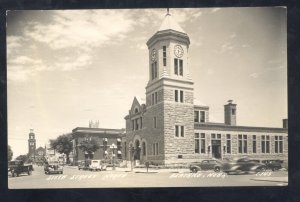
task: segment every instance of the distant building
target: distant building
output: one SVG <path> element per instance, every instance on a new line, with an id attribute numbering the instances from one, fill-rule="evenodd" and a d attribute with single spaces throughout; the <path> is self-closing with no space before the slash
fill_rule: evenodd
<path id="1" fill-rule="evenodd" d="M 43 162 L 45 158 L 46 153 L 46 149 L 42 147 L 38 147 L 35 152 L 35 162 Z"/>
<path id="2" fill-rule="evenodd" d="M 28 142 L 28 152 L 29 158 L 32 160 L 30 161 L 34 161 L 35 160 L 36 150 L 36 142 L 35 135 L 33 131 L 33 129 L 30 129 L 29 137 Z"/>
<path id="3" fill-rule="evenodd" d="M 149 78 L 146 88 L 146 98 L 145 102 L 135 97 L 133 101 L 128 114 L 125 118 L 126 124 L 126 137 L 123 141 L 123 151 L 125 159 L 130 160 L 132 157 L 136 163 L 148 161 L 158 164 L 185 164 L 197 160 L 209 158 L 216 158 L 220 159 L 230 157 L 238 157 L 247 156 L 262 159 L 282 159 L 287 160 L 288 148 L 288 139 L 287 120 L 284 121 L 284 127 L 280 128 L 241 126 L 237 126 L 237 106 L 231 99 L 224 107 L 224 123 L 213 123 L 209 122 L 209 106 L 195 105 L 194 100 L 194 84 L 188 70 L 188 51 L 190 43 L 189 35 L 173 20 L 171 15 L 168 13 L 157 32 L 147 41 L 148 50 Z M 133 148 L 132 152 L 129 148 Z"/>
<path id="4" fill-rule="evenodd" d="M 79 161 L 84 160 L 87 158 L 87 154 L 82 151 L 79 147 L 81 143 L 81 142 L 86 140 L 88 141 L 93 139 L 97 141 L 97 142 L 100 146 L 100 149 L 93 153 L 91 158 L 94 159 L 99 159 L 99 160 L 107 158 L 107 156 L 112 150 L 110 147 L 114 144 L 116 147 L 113 152 L 114 152 L 115 157 L 119 159 L 123 159 L 122 158 L 121 142 L 124 135 L 125 130 L 123 129 L 110 129 L 90 127 L 89 128 L 85 127 L 78 127 L 72 130 L 73 143 L 73 147 L 72 156 L 73 163 L 77 163 Z"/>

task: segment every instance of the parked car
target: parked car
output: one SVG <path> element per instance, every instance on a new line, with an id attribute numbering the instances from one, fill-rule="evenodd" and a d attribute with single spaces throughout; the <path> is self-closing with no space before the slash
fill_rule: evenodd
<path id="1" fill-rule="evenodd" d="M 275 171 L 281 169 L 282 167 L 283 160 L 263 160 L 262 163 L 264 163 L 266 167 L 266 169 L 271 169 L 269 170 Z"/>
<path id="2" fill-rule="evenodd" d="M 102 163 L 104 162 L 100 160 L 92 160 L 91 163 L 90 167 L 88 168 L 92 171 L 99 171 L 106 170 L 106 164 Z"/>
<path id="3" fill-rule="evenodd" d="M 57 161 L 47 161 L 49 162 L 45 162 L 44 169 L 45 174 L 52 174 L 54 173 L 59 174 L 63 174 L 63 166 L 59 165 L 59 162 Z"/>
<path id="4" fill-rule="evenodd" d="M 203 160 L 200 162 L 195 162 L 190 164 L 189 167 L 192 172 L 195 173 L 201 170 L 214 170 L 216 172 L 220 172 L 222 166 L 222 162 L 218 160 L 214 159 L 210 160 Z"/>
<path id="5" fill-rule="evenodd" d="M 27 173 L 25 174 L 31 175 L 33 170 L 33 166 L 31 165 L 24 165 L 24 162 L 20 160 L 16 160 L 14 161 L 10 161 L 8 165 L 8 172 L 11 172 L 12 176 L 13 177 L 18 176 L 22 173 Z"/>
<path id="6" fill-rule="evenodd" d="M 264 171 L 266 170 L 266 166 L 264 164 L 260 163 L 260 161 L 255 159 L 251 159 L 246 157 L 245 158 L 241 158 L 237 159 L 229 160 L 228 161 L 223 163 L 222 167 L 222 171 L 228 174 L 235 173 L 239 174 L 240 173 L 244 173 L 257 172 Z"/>
<path id="7" fill-rule="evenodd" d="M 90 160 L 82 160 L 78 161 L 78 170 L 89 170 L 91 162 Z"/>

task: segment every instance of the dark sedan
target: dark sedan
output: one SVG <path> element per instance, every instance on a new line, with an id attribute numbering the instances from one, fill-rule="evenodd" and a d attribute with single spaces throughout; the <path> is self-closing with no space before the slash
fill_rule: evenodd
<path id="1" fill-rule="evenodd" d="M 282 165 L 283 161 L 281 160 L 263 160 L 262 163 L 264 163 L 266 167 L 266 169 L 270 169 L 270 170 L 274 171 L 278 170 L 282 168 Z"/>
<path id="2" fill-rule="evenodd" d="M 214 170 L 216 172 L 220 172 L 222 166 L 222 162 L 221 161 L 212 159 L 213 160 L 204 160 L 200 162 L 197 162 L 191 163 L 189 167 L 192 172 L 195 173 L 201 170 Z"/>
<path id="3" fill-rule="evenodd" d="M 230 160 L 228 161 L 223 163 L 222 170 L 224 172 L 228 174 L 234 173 L 238 174 L 242 173 L 246 173 L 255 172 L 253 173 L 264 171 L 266 170 L 266 166 L 263 164 L 258 160 L 251 159 L 247 158 L 241 158 L 239 159 L 234 160 Z"/>

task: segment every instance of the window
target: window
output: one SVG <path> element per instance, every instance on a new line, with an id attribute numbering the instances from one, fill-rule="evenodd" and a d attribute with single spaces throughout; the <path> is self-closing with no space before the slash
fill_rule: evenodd
<path id="1" fill-rule="evenodd" d="M 143 124 L 142 117 L 140 117 L 140 128 L 141 130 L 143 126 L 141 125 Z"/>
<path id="2" fill-rule="evenodd" d="M 153 127 L 156 128 L 157 128 L 157 118 L 155 116 L 153 119 Z"/>
<path id="3" fill-rule="evenodd" d="M 200 122 L 205 122 L 205 111 L 200 111 Z"/>
<path id="4" fill-rule="evenodd" d="M 226 153 L 230 154 L 231 152 L 231 136 L 232 135 L 228 134 L 226 136 Z"/>
<path id="5" fill-rule="evenodd" d="M 166 66 L 166 46 L 163 46 L 163 66 Z"/>
<path id="6" fill-rule="evenodd" d="M 194 122 L 199 122 L 199 111 L 194 111 Z"/>
<path id="7" fill-rule="evenodd" d="M 152 62 L 151 69 L 152 80 L 156 78 L 157 78 L 157 63 L 156 60 L 153 64 Z"/>
<path id="8" fill-rule="evenodd" d="M 275 153 L 283 153 L 283 136 L 275 136 Z"/>
<path id="9" fill-rule="evenodd" d="M 232 115 L 235 115 L 236 113 L 236 109 L 232 109 Z"/>
<path id="10" fill-rule="evenodd" d="M 146 143 L 144 141 L 142 144 L 142 155 L 145 156 L 146 154 Z"/>
<path id="11" fill-rule="evenodd" d="M 184 137 L 184 126 L 175 125 L 175 137 L 179 137 L 179 135 L 182 137 Z"/>
<path id="12" fill-rule="evenodd" d="M 175 90 L 174 99 L 175 97 L 175 102 L 179 102 L 179 99 L 182 104 L 184 101 L 184 92 L 181 90 Z"/>
<path id="13" fill-rule="evenodd" d="M 152 146 L 153 154 L 154 155 L 158 155 L 158 143 L 154 143 Z"/>
<path id="14" fill-rule="evenodd" d="M 174 74 L 177 75 L 183 76 L 183 61 L 184 60 L 175 58 L 174 61 Z"/>
<path id="15" fill-rule="evenodd" d="M 201 133 L 199 137 L 199 133 L 195 133 L 195 153 L 198 153 L 205 154 L 205 133 Z"/>
<path id="16" fill-rule="evenodd" d="M 155 92 L 151 94 L 151 105 L 153 105 L 157 104 L 158 100 L 158 94 L 159 93 Z"/>
<path id="17" fill-rule="evenodd" d="M 183 95 L 183 91 L 180 91 L 180 102 L 183 103 L 184 96 Z"/>
<path id="18" fill-rule="evenodd" d="M 247 153 L 247 135 L 238 135 L 238 149 L 239 153 Z"/>
<path id="19" fill-rule="evenodd" d="M 252 151 L 253 153 L 257 153 L 257 148 L 256 135 L 253 135 L 252 138 Z"/>
<path id="20" fill-rule="evenodd" d="M 139 126 L 138 119 L 135 119 L 135 130 L 138 130 L 139 128 Z"/>
<path id="21" fill-rule="evenodd" d="M 182 138 L 183 136 L 184 138 L 184 126 L 181 126 L 181 134 L 180 132 Z"/>
<path id="22" fill-rule="evenodd" d="M 270 136 L 268 135 L 262 135 L 261 143 L 261 147 L 262 153 L 270 153 Z"/>
<path id="23" fill-rule="evenodd" d="M 134 120 L 132 120 L 132 130 L 134 130 L 135 129 L 134 124 Z"/>

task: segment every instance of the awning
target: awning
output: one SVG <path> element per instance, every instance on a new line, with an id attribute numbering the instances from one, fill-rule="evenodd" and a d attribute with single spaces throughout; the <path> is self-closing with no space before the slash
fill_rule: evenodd
<path id="1" fill-rule="evenodd" d="M 116 152 L 119 154 L 123 154 L 122 153 L 120 150 Z"/>

